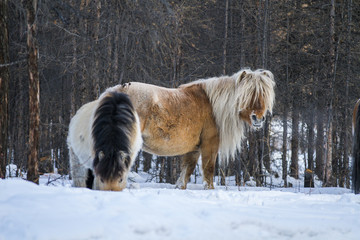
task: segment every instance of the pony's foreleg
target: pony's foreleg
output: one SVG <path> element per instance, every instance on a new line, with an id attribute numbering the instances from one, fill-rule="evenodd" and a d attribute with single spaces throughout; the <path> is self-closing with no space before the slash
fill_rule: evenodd
<path id="1" fill-rule="evenodd" d="M 201 151 L 202 159 L 203 179 L 203 180 L 205 183 L 205 189 L 214 189 L 213 180 L 215 168 L 217 152 L 217 147 L 216 149 L 213 147 L 209 147 L 211 148 L 202 148 L 202 153 Z"/>
<path id="2" fill-rule="evenodd" d="M 215 168 L 216 158 L 216 153 L 215 155 L 206 157 L 207 156 L 202 156 L 203 175 L 203 181 L 205 181 L 205 189 L 214 189 L 213 180 Z"/>
<path id="3" fill-rule="evenodd" d="M 71 175 L 73 183 L 72 182 L 73 187 L 86 187 L 87 173 L 85 166 L 82 165 L 84 164 L 81 164 L 79 159 L 75 153 L 74 153 L 72 148 L 70 146 L 69 150 L 70 166 Z"/>
<path id="4" fill-rule="evenodd" d="M 198 158 L 199 158 L 200 154 L 199 152 L 191 152 L 182 156 L 181 171 L 180 176 L 176 183 L 176 188 L 185 189 L 186 189 L 187 183 L 196 166 Z"/>
<path id="5" fill-rule="evenodd" d="M 218 132 L 216 128 L 216 124 L 214 123 L 209 126 L 207 126 L 206 131 L 203 131 L 201 137 L 201 141 L 199 142 L 203 143 L 200 146 L 202 162 L 203 176 L 203 180 L 205 184 L 205 189 L 214 189 L 213 179 L 214 175 L 216 160 L 217 155 L 219 148 L 219 141 L 220 143 Z"/>

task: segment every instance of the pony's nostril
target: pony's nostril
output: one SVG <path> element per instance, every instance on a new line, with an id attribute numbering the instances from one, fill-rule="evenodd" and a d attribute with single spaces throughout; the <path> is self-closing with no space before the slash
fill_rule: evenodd
<path id="1" fill-rule="evenodd" d="M 263 116 L 261 120 L 264 121 L 265 121 L 265 116 Z"/>

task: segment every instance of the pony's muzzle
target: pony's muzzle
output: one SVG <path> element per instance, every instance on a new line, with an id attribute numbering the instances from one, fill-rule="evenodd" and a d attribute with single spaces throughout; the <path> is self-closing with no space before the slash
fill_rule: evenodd
<path id="1" fill-rule="evenodd" d="M 260 118 L 257 117 L 256 114 L 252 114 L 251 117 L 252 127 L 257 130 L 260 130 L 258 129 L 262 128 L 263 124 L 265 120 L 265 117 L 263 116 Z"/>

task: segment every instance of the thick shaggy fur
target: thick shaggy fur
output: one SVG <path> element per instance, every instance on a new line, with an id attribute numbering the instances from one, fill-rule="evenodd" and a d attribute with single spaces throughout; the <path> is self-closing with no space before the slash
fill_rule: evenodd
<path id="1" fill-rule="evenodd" d="M 92 132 L 94 144 L 95 158 L 93 163 L 96 175 L 99 176 L 102 181 L 107 181 L 118 178 L 128 169 L 130 165 L 131 145 L 129 135 L 132 133 L 133 125 L 136 121 L 133 106 L 128 96 L 125 94 L 114 92 L 110 92 L 101 101 L 95 113 Z"/>
<path id="2" fill-rule="evenodd" d="M 353 116 L 353 162 L 352 181 L 352 187 L 355 194 L 359 194 L 360 192 L 360 101 L 359 99 L 357 103 L 355 106 Z"/>
<path id="3" fill-rule="evenodd" d="M 74 187 L 87 187 L 102 190 L 121 190 L 126 187 L 127 175 L 140 148 L 142 143 L 139 125 L 139 119 L 128 96 L 124 93 L 112 92 L 106 92 L 97 100 L 86 104 L 80 108 L 76 114 L 71 120 L 69 128 L 69 132 L 67 140 L 70 154 L 70 164 Z"/>
<path id="4" fill-rule="evenodd" d="M 176 186 L 185 189 L 187 182 L 195 167 L 200 155 L 202 160 L 203 176 L 206 188 L 214 188 L 213 179 L 216 160 L 218 152 L 227 159 L 234 155 L 236 151 L 241 149 L 241 142 L 244 136 L 246 122 L 255 129 L 262 127 L 267 112 L 272 112 L 275 96 L 274 90 L 275 84 L 272 73 L 265 70 L 252 71 L 246 68 L 231 76 L 227 76 L 198 80 L 175 89 L 171 89 L 143 83 L 133 82 L 112 87 L 105 91 L 96 103 L 86 105 L 80 110 L 82 118 L 77 121 L 83 123 L 87 121 L 94 122 L 94 130 L 99 129 L 93 135 L 105 140 L 107 136 L 111 136 L 115 125 L 108 110 L 104 111 L 103 120 L 97 122 L 97 114 L 93 117 L 89 117 L 89 112 L 93 113 L 104 100 L 108 94 L 113 92 L 124 93 L 128 95 L 139 119 L 137 126 L 143 140 L 142 150 L 161 156 L 169 156 L 182 155 L 181 173 Z M 69 138 L 70 140 L 76 131 L 82 137 L 76 136 L 74 141 L 70 141 L 69 148 L 77 158 L 72 158 L 78 160 L 80 168 L 75 172 L 79 175 L 87 173 L 81 169 L 81 164 L 86 164 L 89 155 L 80 155 L 87 148 L 91 149 L 95 146 L 94 154 L 99 158 L 105 158 L 104 151 L 110 152 L 114 149 L 121 151 L 116 145 L 111 145 L 110 140 L 106 143 L 93 144 L 91 136 L 80 133 L 82 125 L 78 126 L 79 131 L 70 123 Z M 105 176 L 112 176 L 116 173 L 117 165 L 106 166 L 102 171 L 96 170 L 95 183 L 100 171 Z M 109 129 L 103 132 L 101 125 L 105 122 Z M 99 146 L 109 146 L 110 150 L 102 150 Z M 96 157 L 93 165 L 98 169 Z M 107 105 L 115 106 L 110 101 Z M 84 143 L 79 143 L 82 138 Z"/>

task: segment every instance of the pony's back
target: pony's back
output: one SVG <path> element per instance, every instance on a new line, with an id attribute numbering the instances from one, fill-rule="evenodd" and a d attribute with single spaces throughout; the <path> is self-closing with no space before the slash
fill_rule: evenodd
<path id="1" fill-rule="evenodd" d="M 353 135 L 353 163 L 352 182 L 352 187 L 355 194 L 359 194 L 360 192 L 360 100 L 359 100 L 356 105 L 354 110 L 353 127 L 354 134 Z"/>

